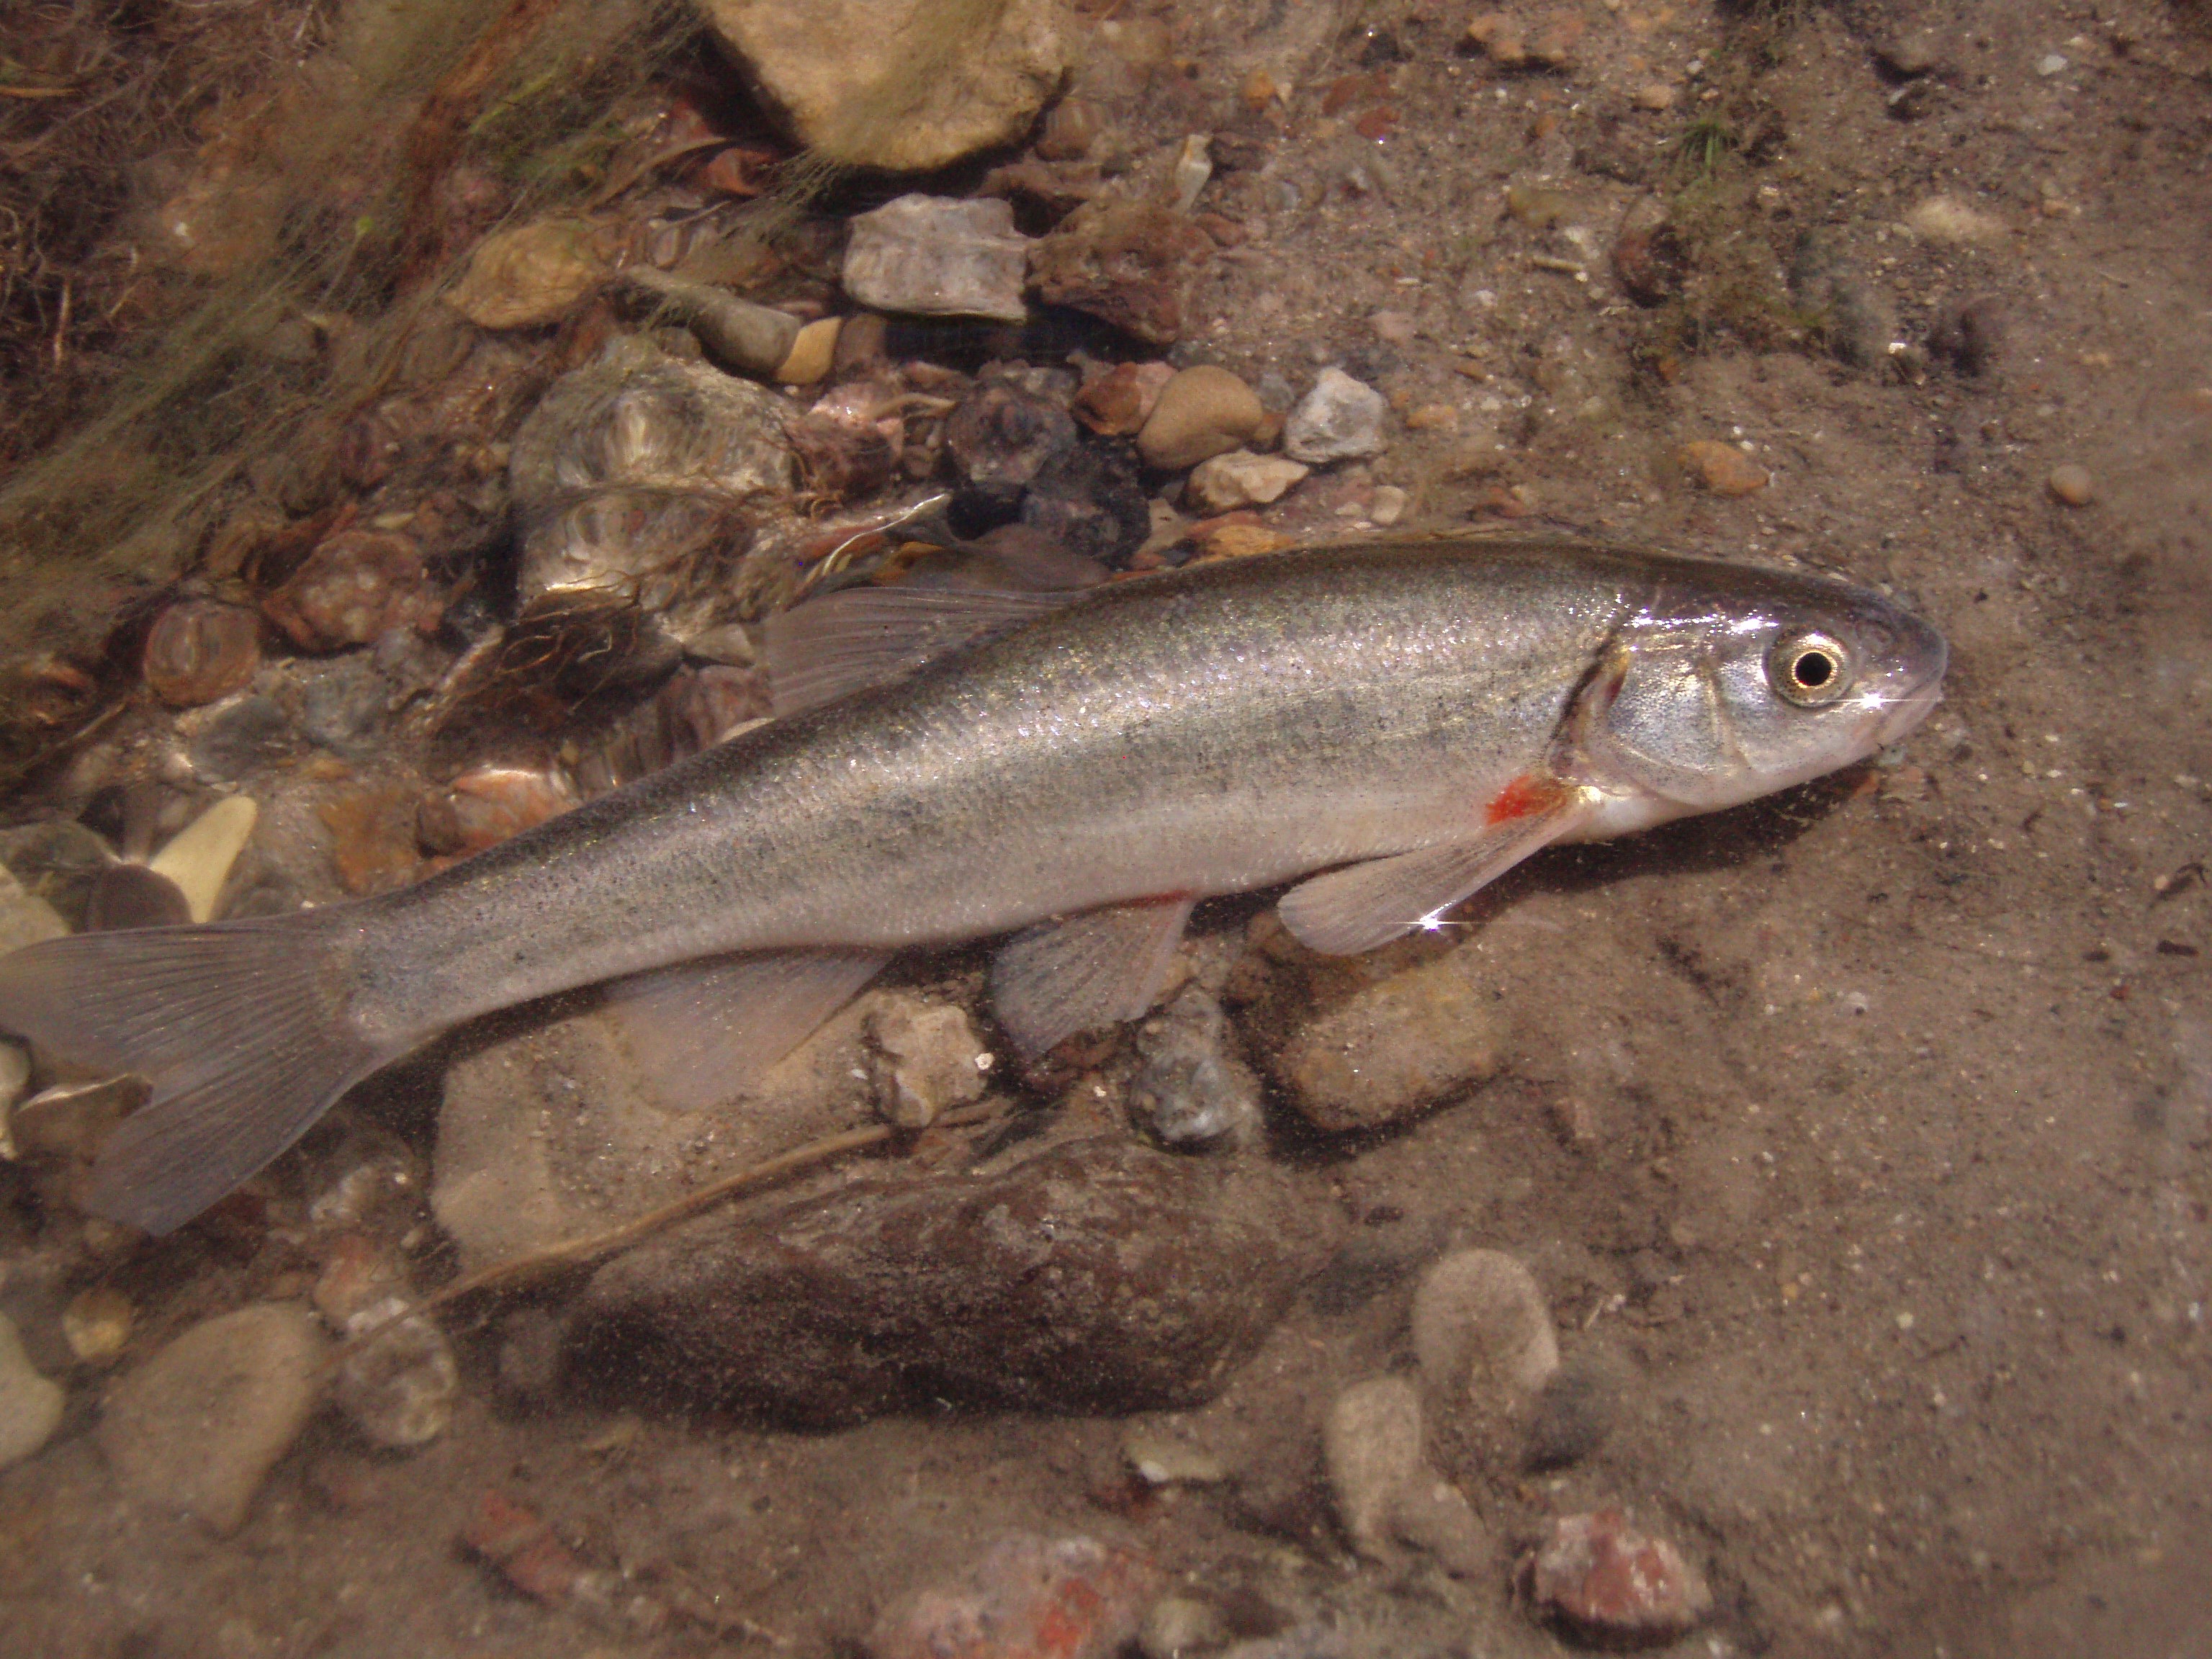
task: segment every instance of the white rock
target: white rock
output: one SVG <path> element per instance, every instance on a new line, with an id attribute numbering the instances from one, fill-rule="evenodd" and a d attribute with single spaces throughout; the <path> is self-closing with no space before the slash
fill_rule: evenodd
<path id="1" fill-rule="evenodd" d="M 1531 1401 L 1560 1365 L 1557 1337 L 1543 1294 L 1527 1267 L 1504 1251 L 1470 1249 L 1446 1256 L 1431 1266 L 1417 1286 L 1412 1310 L 1413 1345 L 1424 1381 L 1440 1394 L 1465 1383 L 1477 1392 L 1505 1395 L 1513 1405 Z"/>
<path id="2" fill-rule="evenodd" d="M 1018 323 L 1027 316 L 1022 296 L 1026 276 L 1029 240 L 1014 229 L 1011 203 L 1002 198 L 959 199 L 908 194 L 853 219 L 841 276 L 844 289 L 854 301 L 882 311 L 931 316 L 971 316 Z"/>
<path id="3" fill-rule="evenodd" d="M 1985 245 L 2001 240 L 2007 232 L 2003 222 L 1952 196 L 1937 194 L 1917 204 L 1905 216 L 1905 227 L 1924 240 L 1942 246 L 1964 246 Z"/>
<path id="4" fill-rule="evenodd" d="M 890 171 L 922 171 L 941 167 L 977 150 L 1018 140 L 1059 86 L 1069 60 L 1060 0 L 1010 0 L 986 6 L 946 7 L 920 0 L 702 0 L 710 26 L 739 64 L 762 102 L 796 139 L 828 161 Z"/>
<path id="5" fill-rule="evenodd" d="M 1300 462 L 1240 449 L 1205 460 L 1193 471 L 1187 487 L 1187 500 L 1193 507 L 1205 513 L 1220 513 L 1273 502 L 1311 471 Z"/>
<path id="6" fill-rule="evenodd" d="M 1401 1377 L 1380 1377 L 1352 1386 L 1333 1401 L 1323 1426 L 1324 1463 L 1339 1521 L 1356 1549 L 1365 1554 L 1379 1553 L 1387 1547 L 1398 1494 L 1426 1473 L 1422 1454 L 1422 1412 L 1415 1386 Z"/>
<path id="7" fill-rule="evenodd" d="M 0 1315 L 0 1471 L 34 1455 L 46 1443 L 62 1421 L 65 1400 L 64 1389 L 35 1370 L 22 1346 L 15 1328 L 5 1315 Z"/>
<path id="8" fill-rule="evenodd" d="M 1337 460 L 1370 458 L 1384 450 L 1383 424 L 1389 406 L 1382 394 L 1336 368 L 1323 368 L 1312 388 L 1289 416 L 1284 428 L 1283 451 L 1295 460 L 1318 465 Z"/>
<path id="9" fill-rule="evenodd" d="M 108 1395 L 97 1438 L 126 1494 L 142 1504 L 193 1513 L 221 1535 L 240 1527 L 266 1474 L 295 1441 L 313 1412 L 325 1344 L 313 1316 L 295 1304 L 259 1304 L 197 1324 L 119 1382 Z"/>

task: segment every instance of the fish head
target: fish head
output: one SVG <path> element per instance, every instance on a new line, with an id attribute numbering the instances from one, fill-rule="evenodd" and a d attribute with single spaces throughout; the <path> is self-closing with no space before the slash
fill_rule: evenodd
<path id="1" fill-rule="evenodd" d="M 1857 761 L 1899 739 L 1920 723 L 1938 702 L 1948 649 L 1938 630 L 1874 592 L 1830 578 L 1713 566 L 1664 580 L 1619 635 L 1612 655 L 1593 678 L 1577 735 L 1580 762 L 1600 787 L 1632 791 L 1663 816 L 1717 810 L 1815 778 Z"/>

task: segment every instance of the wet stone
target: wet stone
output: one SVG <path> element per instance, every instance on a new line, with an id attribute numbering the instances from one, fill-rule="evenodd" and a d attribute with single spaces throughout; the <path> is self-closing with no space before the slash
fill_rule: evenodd
<path id="1" fill-rule="evenodd" d="M 1279 457 L 1261 455 L 1240 449 L 1208 459 L 1194 470 L 1186 489 L 1189 507 L 1200 513 L 1217 514 L 1273 502 L 1309 474 L 1310 469 L 1301 463 Z"/>
<path id="2" fill-rule="evenodd" d="M 435 629 L 443 612 L 444 599 L 428 580 L 421 550 L 412 538 L 396 532 L 343 532 L 319 544 L 297 573 L 264 602 L 266 613 L 302 650 L 326 652 L 372 642 L 391 629 L 406 628 L 427 634 Z"/>
<path id="3" fill-rule="evenodd" d="M 2095 501 L 2097 492 L 2094 477 L 2087 468 L 2077 464 L 2065 463 L 2053 468 L 2047 477 L 2046 486 L 2051 497 L 2059 503 L 2072 507 L 2085 507 Z"/>
<path id="4" fill-rule="evenodd" d="M 1585 1640 L 1615 1647 L 1653 1645 L 1675 1640 L 1694 1627 L 1711 1608 L 1712 1597 L 1703 1577 L 1671 1542 L 1637 1532 L 1620 1509 L 1607 1508 L 1559 1518 L 1540 1546 L 1523 1559 L 1519 1571 L 1520 1589 L 1532 1607 Z"/>
<path id="5" fill-rule="evenodd" d="M 1060 403 L 1030 392 L 1005 379 L 985 376 L 945 422 L 945 442 L 963 478 L 973 487 L 1009 490 L 1028 485 L 1049 460 L 1073 447 L 1079 436 L 1075 422 Z"/>
<path id="6" fill-rule="evenodd" d="M 253 693 L 209 708 L 204 720 L 190 726 L 179 723 L 188 759 L 197 775 L 211 783 L 240 782 L 258 769 L 282 759 L 293 750 L 295 740 L 290 720 L 279 702 L 269 696 Z"/>
<path id="7" fill-rule="evenodd" d="M 65 1401 L 64 1389 L 34 1370 L 12 1322 L 0 1313 L 0 1470 L 4 1470 L 33 1455 L 47 1443 L 62 1421 Z"/>
<path id="8" fill-rule="evenodd" d="M 1134 1552 L 1081 1536 L 1054 1539 L 1018 1534 L 996 1542 L 965 1571 L 948 1582 L 917 1589 L 887 1607 L 864 1644 L 869 1659 L 1107 1659 L 1136 1636 L 1158 1582 L 1157 1568 Z"/>
<path id="9" fill-rule="evenodd" d="M 1027 316 L 1022 295 L 1030 243 L 1014 228 L 1012 204 L 1002 199 L 962 199 L 910 194 L 853 218 L 841 276 L 845 290 L 855 301 L 879 311 L 928 316 L 969 316 L 1018 323 Z"/>
<path id="10" fill-rule="evenodd" d="M 1267 416 L 1256 394 L 1239 378 L 1226 369 L 1203 365 L 1181 370 L 1166 381 L 1137 437 L 1138 448 L 1148 465 L 1165 471 L 1191 467 L 1251 441 Z"/>
<path id="11" fill-rule="evenodd" d="M 213 702 L 245 687 L 260 664 L 259 620 L 249 609 L 209 600 L 180 601 L 164 611 L 149 632 L 143 657 L 143 672 L 149 689 L 166 703 L 179 708 Z"/>
<path id="12" fill-rule="evenodd" d="M 1139 431 L 1150 416 L 1163 389 L 1176 371 L 1164 362 L 1120 363 L 1088 381 L 1078 394 L 1073 410 L 1076 418 L 1094 432 L 1108 436 L 1132 436 Z"/>
<path id="13" fill-rule="evenodd" d="M 894 1126 L 909 1130 L 925 1127 L 947 1111 L 981 1098 L 993 1060 L 964 1008 L 948 1003 L 933 1004 L 904 994 L 883 994 L 868 1008 L 866 1026 L 870 1056 L 869 1076 L 879 1111 Z"/>
<path id="14" fill-rule="evenodd" d="M 1103 197 L 1084 205 L 1030 251 L 1030 276 L 1042 299 L 1085 313 L 1155 345 L 1172 344 L 1183 335 L 1193 282 L 1200 266 L 1212 257 L 1215 245 L 1204 231 L 1157 202 Z"/>
<path id="15" fill-rule="evenodd" d="M 987 1173 L 887 1176 L 743 1216 L 708 1218 L 602 1267 L 582 1299 L 577 1351 L 684 1393 L 811 1424 L 835 1424 L 940 1402 L 1076 1412 L 1176 1409 L 1209 1399 L 1273 1326 L 1295 1288 L 1328 1254 L 1328 1211 L 1306 1212 L 1291 1178 L 1266 1165 L 1179 1158 L 1104 1138 L 1064 1145 Z"/>
<path id="16" fill-rule="evenodd" d="M 1336 368 L 1323 368 L 1315 384 L 1286 420 L 1283 434 L 1284 453 L 1298 461 L 1318 465 L 1338 460 L 1372 458 L 1386 447 L 1382 428 L 1389 407 L 1382 394 Z"/>
<path id="17" fill-rule="evenodd" d="M 1078 444 L 1048 460 L 1030 484 L 1020 507 L 1020 523 L 1069 555 L 1117 567 L 1144 542 L 1151 529 L 1149 507 L 1132 450 L 1124 444 L 1092 441 Z"/>
<path id="18" fill-rule="evenodd" d="M 1411 1316 L 1413 1345 L 1424 1382 L 1440 1395 L 1468 1386 L 1516 1401 L 1528 1401 L 1553 1378 L 1560 1365 L 1558 1341 L 1547 1304 L 1530 1269 L 1514 1256 L 1492 1249 L 1458 1250 L 1431 1265 L 1416 1289 Z"/>
<path id="19" fill-rule="evenodd" d="M 439 1437 L 450 1424 L 459 1389 L 459 1370 L 451 1347 L 438 1324 L 425 1316 L 405 1316 L 374 1328 L 373 1334 L 348 1346 L 332 1378 L 332 1400 L 370 1444 L 389 1449 L 413 1449 Z"/>
<path id="20" fill-rule="evenodd" d="M 1164 1146 L 1185 1147 L 1222 1142 L 1243 1145 L 1258 1136 L 1261 1109 L 1259 1080 L 1233 1052 L 1228 1024 L 1217 999 L 1194 984 L 1185 988 L 1163 1010 L 1139 1027 L 1134 1039 L 1138 1062 L 1127 1086 L 1129 1108 L 1140 1124 Z"/>
<path id="21" fill-rule="evenodd" d="M 592 227 L 579 220 L 548 219 L 492 234 L 477 246 L 460 280 L 446 293 L 444 301 L 481 328 L 503 330 L 538 326 L 557 321 L 605 278 L 610 264 Z"/>
<path id="22" fill-rule="evenodd" d="M 1367 1129 L 1400 1121 L 1491 1078 L 1500 1066 L 1501 1033 L 1491 999 L 1473 983 L 1455 957 L 1449 957 L 1365 986 L 1336 1006 L 1304 1018 L 1273 1059 L 1272 1069 L 1301 1115 L 1318 1127 L 1337 1131 Z"/>
<path id="23" fill-rule="evenodd" d="M 325 1343 L 310 1313 L 295 1304 L 260 1304 L 197 1324 L 119 1382 L 108 1396 L 98 1431 L 99 1442 L 125 1492 L 140 1504 L 192 1513 L 221 1535 L 234 1532 L 242 1523 L 267 1473 L 295 1440 L 313 1409 Z"/>
<path id="24" fill-rule="evenodd" d="M 65 934 L 70 930 L 58 913 L 46 900 L 26 890 L 10 871 L 0 867 L 0 954 Z"/>
<path id="25" fill-rule="evenodd" d="M 1677 460 L 1706 489 L 1721 496 L 1734 497 L 1749 495 L 1765 488 L 1770 478 L 1766 470 L 1734 445 L 1711 440 L 1697 440 L 1681 446 Z"/>

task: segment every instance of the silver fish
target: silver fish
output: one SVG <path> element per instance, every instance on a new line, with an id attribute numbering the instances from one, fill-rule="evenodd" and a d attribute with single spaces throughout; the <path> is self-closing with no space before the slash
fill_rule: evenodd
<path id="1" fill-rule="evenodd" d="M 0 1025 L 73 1060 L 143 1074 L 153 1091 L 104 1150 L 91 1200 L 100 1212 L 161 1232 L 182 1223 L 290 1145 L 353 1083 L 465 1019 L 552 993 L 601 982 L 672 1090 L 725 1100 L 851 997 L 894 951 L 1002 934 L 991 992 L 1006 1034 L 1027 1052 L 1147 1007 L 1196 899 L 1295 883 L 1279 907 L 1287 927 L 1317 951 L 1356 953 L 1425 925 L 1548 842 L 1607 837 L 1740 803 L 1855 762 L 1911 730 L 1936 702 L 1948 651 L 1938 632 L 1872 592 L 1826 578 L 1565 544 L 1369 543 L 1226 562 L 1063 594 L 854 589 L 785 613 L 771 638 L 780 718 L 511 840 L 406 891 L 279 919 L 85 935 L 34 945 L 0 960 Z"/>

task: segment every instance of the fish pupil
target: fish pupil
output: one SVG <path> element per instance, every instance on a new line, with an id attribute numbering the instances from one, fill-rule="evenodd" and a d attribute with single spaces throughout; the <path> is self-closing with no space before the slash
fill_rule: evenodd
<path id="1" fill-rule="evenodd" d="M 1793 667 L 1793 674 L 1798 684 L 1807 690 L 1817 690 L 1828 683 L 1837 667 L 1832 659 L 1824 653 L 1809 649 L 1799 655 Z"/>

